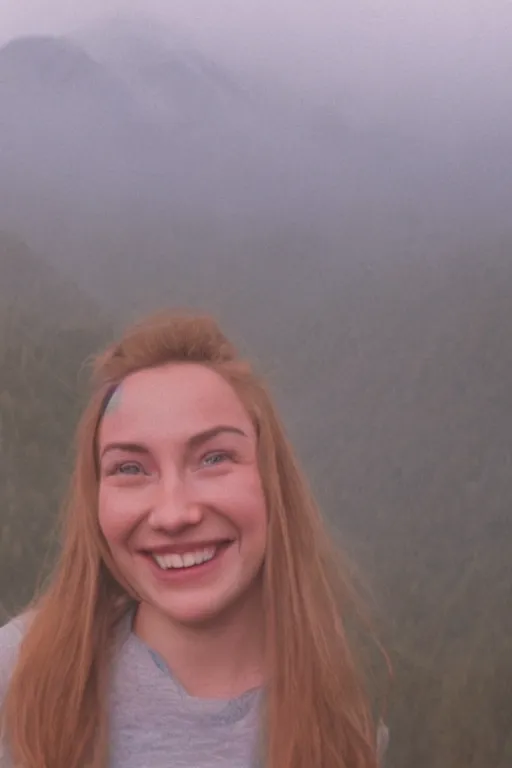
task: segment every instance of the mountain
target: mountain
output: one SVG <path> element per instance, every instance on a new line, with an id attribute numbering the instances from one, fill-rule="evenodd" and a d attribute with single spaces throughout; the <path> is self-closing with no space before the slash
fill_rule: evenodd
<path id="1" fill-rule="evenodd" d="M 461 186 L 452 166 L 411 142 L 354 125 L 343 116 L 343 103 L 323 112 L 310 109 L 307 102 L 223 66 L 166 31 L 118 20 L 68 38 L 32 37 L 12 41 L 0 51 L 0 228 L 20 232 L 52 265 L 116 312 L 179 301 L 226 309 L 239 305 L 236 286 L 245 280 L 253 285 L 255 305 L 265 296 L 283 306 L 310 301 L 307 293 L 320 284 L 334 290 L 364 265 L 396 260 L 405 249 L 426 260 L 435 242 L 457 242 L 462 230 L 467 240 L 496 230 L 495 219 L 507 199 L 507 182 L 491 206 L 492 220 L 472 178 Z M 287 287 L 284 294 L 280 280 L 268 280 L 269 269 L 282 275 Z"/>
<path id="2" fill-rule="evenodd" d="M 29 160 L 35 160 L 43 149 L 59 151 L 65 156 L 66 149 L 76 148 L 76 142 L 86 140 L 89 134 L 106 133 L 115 124 L 133 117 L 130 98 L 120 82 L 85 52 L 68 40 L 56 37 L 28 37 L 12 41 L 0 49 L 0 102 L 2 106 L 2 155 L 21 149 L 26 150 L 35 144 Z"/>
<path id="3" fill-rule="evenodd" d="M 94 301 L 84 294 L 75 283 L 58 273 L 45 259 L 35 255 L 21 239 L 10 232 L 0 231 L 0 313 L 4 316 L 16 314 L 33 321 L 35 330 L 59 329 L 64 330 L 82 327 L 93 317 L 100 318 L 103 313 Z"/>
<path id="4" fill-rule="evenodd" d="M 53 37 L 32 37 L 13 41 L 0 51 L 0 178 L 0 227 L 21 232 L 50 261 L 110 304 L 133 304 L 146 295 L 149 303 L 173 298 L 162 286 L 172 286 L 185 273 L 201 281 L 201 274 L 210 274 L 214 255 L 231 256 L 235 269 L 264 276 L 267 263 L 282 259 L 282 233 L 294 237 L 300 252 L 306 247 L 325 263 L 338 251 L 347 262 L 366 245 L 361 241 L 368 229 L 360 213 L 393 201 L 395 221 L 414 196 L 406 180 L 411 171 L 390 152 L 355 134 L 347 125 L 331 123 L 327 133 L 297 101 L 288 100 L 244 80 L 185 44 L 113 26 L 73 41 Z M 357 230 L 353 244 L 344 235 L 344 227 L 353 231 Z M 208 285 L 196 292 L 200 298 Z"/>
<path id="5" fill-rule="evenodd" d="M 134 150 L 135 135 L 134 130 L 138 117 L 130 96 L 121 82 L 77 46 L 62 38 L 30 37 L 13 41 L 0 50 L 0 102 L 1 106 L 0 165 L 3 177 L 20 197 L 13 203 L 19 206 L 31 196 L 66 200 L 70 197 L 75 203 L 81 190 L 89 189 L 91 194 L 93 185 L 108 185 L 110 173 L 117 174 L 116 184 L 122 183 L 121 167 L 116 147 L 122 137 L 126 149 Z M 8 202 L 14 191 L 9 188 Z M 77 177 L 81 179 L 80 186 L 75 183 Z"/>
<path id="6" fill-rule="evenodd" d="M 235 76 L 199 51 L 192 49 L 168 30 L 155 25 L 144 19 L 117 18 L 100 24 L 76 34 L 75 39 L 96 59 L 105 64 L 136 91 L 149 109 L 161 107 L 163 116 L 167 110 L 168 119 L 178 119 L 180 109 L 184 104 L 195 105 L 199 113 L 215 108 L 215 104 L 229 108 L 229 99 L 240 97 L 246 90 Z"/>
<path id="7" fill-rule="evenodd" d="M 57 83 L 61 84 L 62 92 L 81 83 L 86 87 L 90 82 L 98 79 L 101 68 L 81 49 L 65 38 L 46 36 L 34 36 L 16 39 L 6 44 L 0 51 L 0 66 L 2 73 L 2 86 L 4 87 L 11 82 L 23 82 L 28 88 L 47 85 L 52 89 Z"/>

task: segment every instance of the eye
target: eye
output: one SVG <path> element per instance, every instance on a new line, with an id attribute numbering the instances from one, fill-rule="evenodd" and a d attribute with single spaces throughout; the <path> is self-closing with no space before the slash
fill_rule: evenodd
<path id="1" fill-rule="evenodd" d="M 233 459 L 233 455 L 227 451 L 212 451 L 204 456 L 202 459 L 203 464 L 207 466 L 214 466 L 225 462 Z"/>
<path id="2" fill-rule="evenodd" d="M 144 469 L 140 463 L 131 461 L 117 462 L 115 465 L 108 469 L 107 474 L 110 475 L 118 475 L 135 476 L 141 473 L 146 474 Z"/>

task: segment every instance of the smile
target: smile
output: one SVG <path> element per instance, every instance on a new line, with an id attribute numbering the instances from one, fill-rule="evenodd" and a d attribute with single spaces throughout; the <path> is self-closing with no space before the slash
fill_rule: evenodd
<path id="1" fill-rule="evenodd" d="M 185 569 L 200 565 L 213 559 L 217 551 L 217 546 L 206 547 L 206 548 L 188 552 L 181 554 L 176 553 L 168 554 L 152 554 L 153 559 L 162 570 L 175 569 Z"/>
<path id="2" fill-rule="evenodd" d="M 183 572 L 189 570 L 201 569 L 219 556 L 233 543 L 233 539 L 220 540 L 203 542 L 191 542 L 187 545 L 172 546 L 149 549 L 144 552 L 145 556 L 149 558 L 161 572 Z"/>

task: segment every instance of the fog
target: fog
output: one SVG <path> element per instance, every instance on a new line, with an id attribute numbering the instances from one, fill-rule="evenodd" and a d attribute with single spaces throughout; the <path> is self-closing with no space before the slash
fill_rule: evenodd
<path id="1" fill-rule="evenodd" d="M 511 118 L 509 81 L 512 63 L 512 4 L 506 0 L 449 0 L 417 0 L 411 4 L 403 0 L 352 2 L 345 0 L 320 0 L 316 3 L 284 1 L 277 4 L 270 2 L 223 0 L 213 3 L 203 0 L 169 4 L 163 1 L 111 0 L 80 5 L 54 1 L 32 0 L 28 3 L 3 3 L 0 9 L 0 35 L 5 40 L 19 34 L 49 32 L 67 32 L 124 14 L 142 14 L 167 25 L 171 33 L 227 60 L 259 71 L 299 89 L 303 98 L 318 99 L 338 110 L 364 110 L 362 119 L 383 121 L 396 129 L 420 131 L 425 137 L 435 129 L 452 142 L 483 130 L 489 140 L 495 132 L 503 136 L 510 127 Z"/>
<path id="2" fill-rule="evenodd" d="M 389 768 L 507 768 L 511 764 L 512 590 L 511 472 L 512 310 L 512 3 L 495 0 L 391 0 L 383 2 L 189 0 L 185 3 L 100 1 L 78 4 L 31 0 L 0 4 L 0 612 L 17 609 L 30 595 L 47 548 L 66 473 L 65 461 L 83 390 L 82 361 L 129 318 L 160 305 L 198 306 L 214 312 L 267 375 L 330 525 L 339 530 L 369 586 L 378 626 L 396 670 L 387 716 L 392 731 Z"/>

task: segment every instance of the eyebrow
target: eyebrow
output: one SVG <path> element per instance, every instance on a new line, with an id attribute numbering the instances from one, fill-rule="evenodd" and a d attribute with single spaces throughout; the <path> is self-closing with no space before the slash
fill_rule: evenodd
<path id="1" fill-rule="evenodd" d="M 193 450 L 217 436 L 224 433 L 233 434 L 247 438 L 247 433 L 237 427 L 226 425 L 219 425 L 203 431 L 191 436 L 186 442 L 188 450 Z M 102 450 L 100 458 L 109 452 L 116 451 L 122 451 L 130 453 L 145 454 L 149 453 L 149 449 L 145 445 L 132 442 L 110 442 Z"/>

